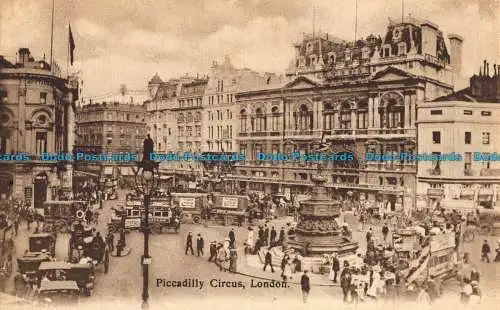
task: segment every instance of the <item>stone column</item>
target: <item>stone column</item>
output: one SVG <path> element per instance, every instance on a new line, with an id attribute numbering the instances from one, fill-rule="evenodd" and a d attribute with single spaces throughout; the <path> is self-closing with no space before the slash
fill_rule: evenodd
<path id="1" fill-rule="evenodd" d="M 66 126 L 67 135 L 66 140 L 67 142 L 65 146 L 68 148 L 63 151 L 70 153 L 72 153 L 74 144 L 75 144 L 75 115 L 74 110 L 72 104 L 72 95 L 70 94 L 67 99 L 65 103 L 67 107 L 67 122 Z"/>
<path id="2" fill-rule="evenodd" d="M 356 115 L 357 113 L 356 114 L 356 109 L 351 109 L 351 129 L 353 130 L 357 129 Z"/>
<path id="3" fill-rule="evenodd" d="M 410 118 L 410 107 L 411 109 L 410 102 L 410 96 L 409 94 L 405 94 L 404 99 L 404 128 L 410 128 L 410 123 L 411 125 Z"/>
<path id="4" fill-rule="evenodd" d="M 340 113 L 337 111 L 336 110 L 333 114 L 334 124 L 334 129 L 338 129 L 340 126 Z"/>
<path id="5" fill-rule="evenodd" d="M 368 101 L 368 128 L 373 128 L 374 113 L 373 108 L 374 102 L 374 98 L 370 97 Z"/>
<path id="6" fill-rule="evenodd" d="M 381 128 L 379 111 L 380 97 L 377 95 L 374 99 L 373 115 L 374 121 L 374 128 Z"/>

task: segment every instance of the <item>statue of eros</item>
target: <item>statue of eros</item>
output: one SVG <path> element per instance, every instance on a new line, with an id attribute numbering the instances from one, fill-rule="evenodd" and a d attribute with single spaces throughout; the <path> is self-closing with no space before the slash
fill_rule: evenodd
<path id="1" fill-rule="evenodd" d="M 313 143 L 311 152 L 314 154 L 324 154 L 328 156 L 332 151 L 332 143 L 330 142 L 326 142 L 326 140 L 324 134 L 323 134 L 320 141 L 317 143 Z M 328 160 L 318 160 L 317 165 L 318 174 L 321 174 L 326 167 L 328 167 Z"/>

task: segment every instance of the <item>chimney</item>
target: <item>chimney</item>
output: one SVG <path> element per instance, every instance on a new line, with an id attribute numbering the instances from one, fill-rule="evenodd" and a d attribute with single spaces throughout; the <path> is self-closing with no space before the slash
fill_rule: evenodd
<path id="1" fill-rule="evenodd" d="M 425 21 L 421 24 L 422 42 L 422 54 L 428 54 L 432 56 L 436 57 L 437 46 L 438 26 L 435 24 L 429 21 Z"/>
<path id="2" fill-rule="evenodd" d="M 31 55 L 30 56 L 30 52 L 28 48 L 20 48 L 18 51 L 18 57 L 19 57 L 18 61 L 19 63 L 25 65 L 23 64 L 28 63 Z"/>
<path id="3" fill-rule="evenodd" d="M 482 76 L 482 67 L 480 67 L 479 74 L 479 76 Z"/>
<path id="4" fill-rule="evenodd" d="M 483 65 L 483 75 L 486 76 L 487 68 L 487 62 L 488 61 L 484 60 Z"/>
<path id="5" fill-rule="evenodd" d="M 494 72 L 494 76 L 497 76 L 497 66 L 495 63 L 493 66 Z"/>
<path id="6" fill-rule="evenodd" d="M 462 54 L 463 38 L 460 36 L 456 34 L 449 34 L 448 37 L 450 44 L 450 62 L 454 69 L 454 71 L 457 76 L 461 76 L 462 62 Z"/>
<path id="7" fill-rule="evenodd" d="M 490 76 L 489 73 L 489 64 L 487 61 L 486 66 L 486 76 L 489 77 Z"/>

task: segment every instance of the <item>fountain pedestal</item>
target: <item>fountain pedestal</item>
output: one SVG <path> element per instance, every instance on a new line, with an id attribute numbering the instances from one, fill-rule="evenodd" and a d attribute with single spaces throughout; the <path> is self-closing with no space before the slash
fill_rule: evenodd
<path id="1" fill-rule="evenodd" d="M 298 223 L 295 232 L 295 238 L 288 243 L 291 248 L 298 252 L 302 253 L 304 257 L 319 257 L 325 254 L 330 254 L 335 253 L 341 256 L 348 256 L 355 253 L 359 246 L 357 242 L 350 241 L 342 236 L 341 229 L 337 221 L 341 211 L 341 203 L 329 198 L 324 185 L 326 179 L 321 176 L 316 176 L 311 179 L 314 183 L 311 199 L 300 202 L 299 217 Z"/>

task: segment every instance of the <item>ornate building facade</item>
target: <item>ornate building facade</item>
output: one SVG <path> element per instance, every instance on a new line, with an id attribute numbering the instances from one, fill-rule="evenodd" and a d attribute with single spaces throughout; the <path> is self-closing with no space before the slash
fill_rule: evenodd
<path id="1" fill-rule="evenodd" d="M 236 97 L 240 105 L 238 142 L 239 150 L 246 154 L 247 161 L 238 167 L 237 175 L 232 176 L 238 187 L 251 191 L 270 192 L 281 192 L 286 195 L 307 193 L 312 185 L 311 178 L 317 172 L 315 163 L 310 161 L 262 161 L 255 157 L 257 152 L 274 153 L 287 153 L 299 152 L 304 155 L 310 154 L 318 143 L 327 143 L 331 145 L 329 152 L 352 154 L 352 160 L 331 161 L 323 172 L 329 178 L 326 184 L 332 195 L 344 198 L 350 191 L 356 197 L 395 208 L 415 205 L 416 163 L 408 161 L 370 162 L 365 161 L 365 153 L 369 151 L 383 154 L 416 151 L 416 138 L 417 104 L 451 93 L 453 89 L 453 72 L 452 60 L 459 64 L 459 55 L 448 54 L 443 35 L 435 24 L 409 18 L 402 23 L 390 22 L 384 38 L 372 35 L 356 42 L 348 42 L 322 34 L 304 36 L 303 41 L 295 45 L 296 55 L 287 71 L 289 81 L 279 87 L 239 93 Z M 460 49 L 462 39 L 457 36 L 450 36 L 450 42 L 456 45 L 455 51 Z"/>
<path id="2" fill-rule="evenodd" d="M 470 80 L 470 87 L 452 94 L 418 106 L 418 143 L 419 153 L 441 155 L 454 153 L 461 156 L 461 160 L 446 160 L 424 161 L 418 162 L 418 194 L 425 199 L 425 205 L 430 208 L 434 208 L 438 205 L 450 208 L 470 207 L 482 205 L 491 207 L 498 204 L 500 196 L 500 93 L 498 85 L 500 85 L 500 75 L 495 64 L 491 75 L 489 71 L 489 66 L 486 62 L 478 75 L 474 75 Z"/>
<path id="3" fill-rule="evenodd" d="M 91 154 L 124 153 L 137 154 L 137 159 L 141 159 L 143 141 L 146 136 L 145 113 L 145 109 L 143 105 L 139 104 L 112 102 L 103 102 L 88 104 L 83 106 L 77 107 L 76 120 L 77 135 L 75 151 Z M 119 172 L 112 169 L 119 162 L 110 162 L 109 164 L 105 162 L 94 163 L 84 162 L 77 162 L 79 170 L 109 175 Z M 120 169 L 120 173 L 128 175 L 130 173 L 129 169 Z M 126 166 L 130 164 L 124 161 L 120 166 Z"/>
<path id="4" fill-rule="evenodd" d="M 41 153 L 63 153 L 72 152 L 75 136 L 75 118 L 74 114 L 75 102 L 78 98 L 78 81 L 76 77 L 63 78 L 55 63 L 53 69 L 45 60 L 36 61 L 27 48 L 20 48 L 17 54 L 17 59 L 11 62 L 0 56 L 0 152 L 3 158 L 6 154 L 16 154 L 25 153 L 28 157 L 11 160 L 1 160 L 0 165 L 0 190 L 3 198 L 11 196 L 25 200 L 30 204 L 38 207 L 48 198 L 52 198 L 50 188 L 61 187 L 71 189 L 72 185 L 72 167 L 71 162 L 62 160 L 42 160 Z"/>

